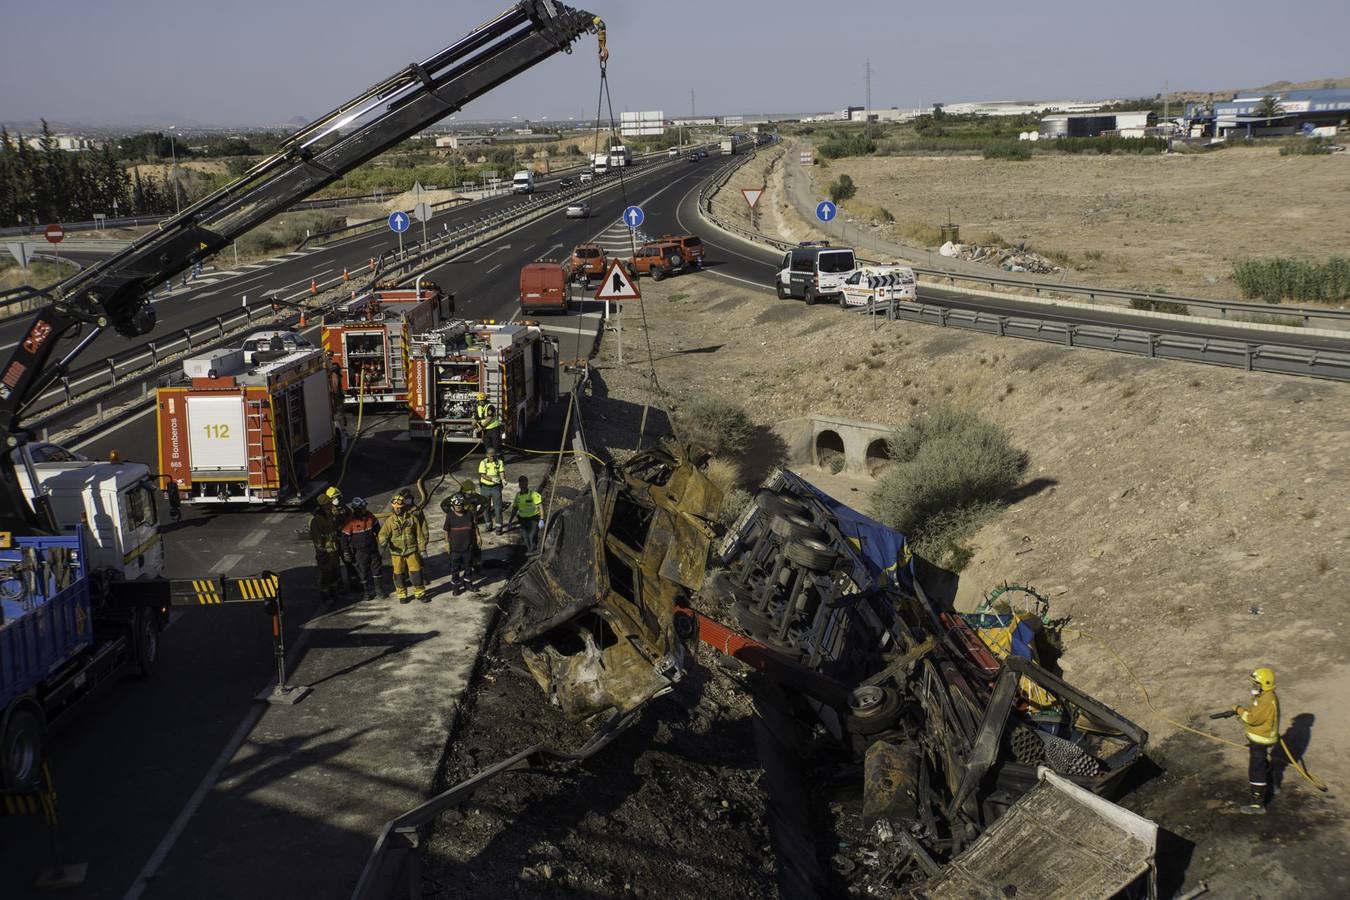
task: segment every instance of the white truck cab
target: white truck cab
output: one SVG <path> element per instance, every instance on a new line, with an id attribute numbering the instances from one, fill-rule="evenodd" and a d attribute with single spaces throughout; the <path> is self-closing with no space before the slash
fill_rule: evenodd
<path id="1" fill-rule="evenodd" d="M 535 186 L 534 171 L 526 170 L 522 170 L 514 173 L 512 184 L 512 192 L 518 194 L 529 194 L 534 192 Z"/>
<path id="2" fill-rule="evenodd" d="M 916 278 L 912 267 L 895 265 L 862 266 L 844 280 L 839 302 L 842 307 L 878 305 L 888 304 L 892 301 L 914 301 L 916 297 Z"/>
<path id="3" fill-rule="evenodd" d="M 842 295 L 844 283 L 857 269 L 856 255 L 852 249 L 832 247 L 828 241 L 808 241 L 789 251 L 784 255 L 775 285 L 778 298 L 802 297 L 808 306 L 814 304 L 817 299 L 838 300 Z"/>
<path id="4" fill-rule="evenodd" d="M 127 581 L 162 577 L 164 568 L 164 547 L 159 533 L 156 484 L 146 465 L 129 462 L 107 462 L 73 458 L 38 461 L 35 453 L 32 468 L 38 488 L 47 498 L 62 534 L 74 534 L 78 524 L 86 524 L 90 544 L 91 567 Z M 20 486 L 31 504 L 36 496 L 27 465 L 15 462 Z"/>

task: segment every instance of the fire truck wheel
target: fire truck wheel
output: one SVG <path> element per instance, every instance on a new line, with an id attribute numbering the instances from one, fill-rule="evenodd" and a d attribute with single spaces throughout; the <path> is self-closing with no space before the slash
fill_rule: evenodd
<path id="1" fill-rule="evenodd" d="M 755 503 L 761 509 L 773 515 L 786 515 L 790 514 L 807 515 L 809 510 L 805 503 L 789 495 L 780 494 L 768 489 L 760 489 L 755 496 Z"/>
<path id="2" fill-rule="evenodd" d="M 138 676 L 149 677 L 153 672 L 158 656 L 159 627 L 155 613 L 147 608 L 137 608 L 133 613 L 132 635 L 135 666 Z"/>
<path id="3" fill-rule="evenodd" d="M 814 305 L 816 298 L 813 286 L 807 285 L 804 289 L 803 297 L 805 305 L 809 306 Z"/>
<path id="4" fill-rule="evenodd" d="M 807 539 L 822 542 L 827 539 L 825 532 L 815 526 L 809 518 L 795 513 L 790 513 L 786 515 L 776 516 L 770 523 L 770 531 L 786 541 L 794 541 Z"/>
<path id="5" fill-rule="evenodd" d="M 44 728 L 41 713 L 29 703 L 12 706 L 0 723 L 0 787 L 21 792 L 36 790 L 40 787 L 43 756 Z"/>
<path id="6" fill-rule="evenodd" d="M 803 537 L 794 540 L 786 546 L 784 553 L 788 560 L 812 572 L 827 572 L 833 569 L 838 554 L 824 541 L 809 537 Z"/>

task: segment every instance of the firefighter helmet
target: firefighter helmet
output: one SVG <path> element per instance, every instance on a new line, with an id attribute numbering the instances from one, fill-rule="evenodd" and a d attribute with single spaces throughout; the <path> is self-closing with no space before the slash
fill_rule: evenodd
<path id="1" fill-rule="evenodd" d="M 451 496 L 450 500 L 452 508 L 462 508 L 467 502 L 464 494 L 460 492 L 456 492 Z"/>
<path id="2" fill-rule="evenodd" d="M 1273 690 L 1275 685 L 1275 674 L 1271 668 L 1262 666 L 1255 669 L 1250 676 L 1250 680 L 1264 692 Z"/>
<path id="3" fill-rule="evenodd" d="M 481 391 L 476 394 L 476 400 L 479 402 L 483 402 L 487 400 L 487 394 Z"/>
<path id="4" fill-rule="evenodd" d="M 367 505 L 366 499 L 360 496 L 351 498 L 350 505 L 353 511 L 362 511 L 366 509 Z"/>

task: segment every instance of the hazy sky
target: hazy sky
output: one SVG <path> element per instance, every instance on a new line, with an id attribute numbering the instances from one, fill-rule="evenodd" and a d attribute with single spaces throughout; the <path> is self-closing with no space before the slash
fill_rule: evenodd
<path id="1" fill-rule="evenodd" d="M 873 106 L 925 106 L 941 101 L 1154 95 L 1167 80 L 1173 88 L 1218 89 L 1350 75 L 1350 2 L 1305 0 L 1279 5 L 1251 0 L 1134 0 L 1130 2 L 1039 0 L 905 3 L 900 0 L 597 0 L 586 5 L 609 24 L 611 89 L 616 111 L 656 109 L 687 116 L 693 89 L 699 114 L 828 110 L 864 102 L 864 59 L 871 58 Z M 0 120 L 47 118 L 104 123 L 253 124 L 320 115 L 409 62 L 424 59 L 507 6 L 506 0 L 224 0 L 61 0 L 60 4 L 5 0 L 0 11 Z M 464 118 L 589 118 L 595 114 L 598 79 L 594 37 L 586 37 L 571 55 L 558 55 L 465 108 Z"/>

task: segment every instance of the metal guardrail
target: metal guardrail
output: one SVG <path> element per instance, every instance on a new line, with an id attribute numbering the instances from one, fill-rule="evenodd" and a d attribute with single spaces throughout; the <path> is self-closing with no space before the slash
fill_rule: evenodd
<path id="1" fill-rule="evenodd" d="M 1350 309 L 1330 307 L 1309 307 L 1234 300 L 1219 300 L 1156 292 L 1009 277 L 997 274 L 975 274 L 915 265 L 910 267 L 918 274 L 954 283 L 960 281 L 1022 289 L 1039 296 L 1046 294 L 1085 296 L 1092 300 L 1098 297 L 1108 297 L 1144 303 L 1167 303 L 1217 311 L 1219 319 L 1227 319 L 1229 313 L 1271 315 L 1300 319 L 1306 327 L 1316 320 L 1350 322 Z M 737 160 L 723 172 L 715 186 L 710 181 L 700 196 L 700 206 L 719 227 L 760 243 L 764 243 L 785 251 L 794 248 L 796 244 L 744 228 L 712 216 L 711 198 L 730 178 L 734 171 L 754 156 L 753 152 Z M 885 261 L 858 255 L 858 259 L 870 264 L 884 264 Z"/>
<path id="2" fill-rule="evenodd" d="M 1172 334 L 1159 330 L 1065 323 L 952 308 L 923 302 L 896 304 L 885 310 L 886 318 L 963 328 L 993 335 L 1045 341 L 1071 347 L 1085 347 L 1144 356 L 1240 368 L 1246 370 L 1350 381 L 1350 354 L 1284 346 L 1277 344 L 1201 338 Z M 698 200 L 701 213 L 720 228 L 756 242 L 787 251 L 798 245 L 721 220 L 712 211 L 712 196 L 724 186 L 738 168 L 755 156 L 753 152 L 731 162 L 706 183 Z M 1110 289 L 1076 287 L 1077 291 L 1145 299 L 1171 298 L 1166 302 L 1180 302 L 1270 312 L 1271 305 L 1232 303 Z M 993 276 L 973 276 L 915 267 L 915 272 L 935 277 L 1028 286 L 1027 282 Z M 1350 311 L 1273 307 L 1282 314 L 1308 313 L 1329 318 L 1350 318 Z M 1046 291 L 1065 291 L 1065 285 L 1045 284 Z"/>

